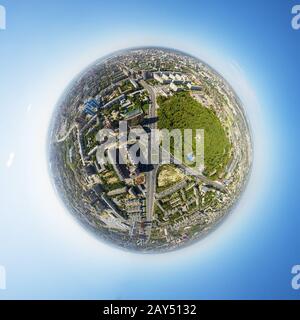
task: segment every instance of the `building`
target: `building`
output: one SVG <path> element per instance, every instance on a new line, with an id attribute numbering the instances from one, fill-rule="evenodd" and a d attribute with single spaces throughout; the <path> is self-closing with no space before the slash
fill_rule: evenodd
<path id="1" fill-rule="evenodd" d="M 123 187 L 121 188 L 115 189 L 108 192 L 107 195 L 110 196 L 114 196 L 122 194 L 127 192 L 128 190 L 128 188 L 127 187 Z"/>
<path id="2" fill-rule="evenodd" d="M 142 110 L 138 108 L 128 112 L 125 115 L 124 120 L 128 122 L 129 125 L 135 125 L 139 124 L 142 119 L 144 118 L 144 114 Z"/>
<path id="3" fill-rule="evenodd" d="M 146 90 L 144 89 L 140 89 L 142 90 L 138 90 L 133 92 L 128 95 L 128 96 L 133 97 L 136 95 L 138 95 L 144 92 Z"/>
<path id="4" fill-rule="evenodd" d="M 157 72 L 153 73 L 153 78 L 159 82 L 159 83 L 163 84 L 167 84 L 171 83 L 172 79 L 169 77 L 169 73 L 163 72 L 165 73 L 160 72 Z"/>
<path id="5" fill-rule="evenodd" d="M 170 85 L 170 89 L 175 92 L 177 92 L 179 88 L 177 86 L 173 81 Z"/>
<path id="6" fill-rule="evenodd" d="M 114 148 L 110 148 L 107 153 L 109 161 L 112 164 L 115 171 L 118 177 L 121 181 L 125 181 L 130 178 L 130 173 L 128 169 L 125 160 L 127 160 L 123 158 L 122 154 L 119 150 L 119 149 Z"/>
<path id="7" fill-rule="evenodd" d="M 187 81 L 186 80 L 184 75 L 176 74 L 175 76 L 174 74 L 173 81 L 175 84 L 183 84 Z"/>
<path id="8" fill-rule="evenodd" d="M 131 107 L 131 102 L 132 101 L 128 100 L 126 101 L 122 104 L 122 108 L 127 109 L 130 105 Z"/>
<path id="9" fill-rule="evenodd" d="M 96 169 L 98 173 L 101 173 L 105 171 L 106 170 L 104 165 L 99 163 L 97 162 L 99 161 L 95 161 L 94 164 Z"/>
<path id="10" fill-rule="evenodd" d="M 91 176 L 97 173 L 96 169 L 94 165 L 89 165 L 85 167 L 86 174 L 89 176 Z"/>
<path id="11" fill-rule="evenodd" d="M 172 80 L 176 80 L 176 74 L 172 74 L 172 72 L 169 76 Z"/>
<path id="12" fill-rule="evenodd" d="M 100 217 L 101 221 L 104 222 L 107 227 L 113 229 L 118 229 L 122 231 L 129 231 L 130 227 L 126 224 L 120 221 L 119 218 L 115 217 L 111 212 L 106 211 L 102 213 L 101 212 Z"/>
<path id="13" fill-rule="evenodd" d="M 125 95 L 123 94 L 121 94 L 121 95 L 115 98 L 108 102 L 103 106 L 102 105 L 102 109 L 105 109 L 110 107 L 114 105 L 115 104 L 119 103 L 120 101 L 125 99 Z"/>
<path id="14" fill-rule="evenodd" d="M 140 164 L 147 164 L 147 160 L 144 154 L 140 148 L 139 148 L 137 152 L 136 149 L 132 147 L 130 147 L 128 151 L 128 157 L 131 163 L 135 165 Z"/>
<path id="15" fill-rule="evenodd" d="M 100 104 L 94 99 L 89 99 L 91 100 L 86 101 L 84 105 L 84 112 L 89 115 L 94 116 L 100 107 Z"/>
<path id="16" fill-rule="evenodd" d="M 137 197 L 140 193 L 140 190 L 137 188 L 133 186 L 134 187 L 130 187 L 128 191 L 130 195 L 135 196 L 133 197 Z"/>
<path id="17" fill-rule="evenodd" d="M 127 218 L 117 207 L 113 201 L 112 201 L 107 197 L 103 194 L 102 193 L 101 197 L 104 202 L 107 206 L 113 213 L 115 217 L 119 218 L 123 223 Z"/>
<path id="18" fill-rule="evenodd" d="M 137 88 L 138 90 L 139 85 L 138 84 L 135 80 L 131 79 L 130 78 L 130 82 L 136 90 Z"/>
<path id="19" fill-rule="evenodd" d="M 190 90 L 196 90 L 194 91 L 201 90 L 202 90 L 202 87 L 197 85 L 191 84 L 193 83 L 188 83 L 187 86 Z"/>
<path id="20" fill-rule="evenodd" d="M 96 153 L 98 148 L 98 146 L 96 146 L 88 152 L 88 156 L 90 156 Z"/>
<path id="21" fill-rule="evenodd" d="M 164 81 L 163 80 L 159 73 L 155 73 L 157 72 L 153 73 L 153 78 L 160 83 L 163 84 Z"/>
<path id="22" fill-rule="evenodd" d="M 152 73 L 149 71 L 143 70 L 142 72 L 142 76 L 143 80 L 146 80 L 151 78 L 152 77 Z"/>
<path id="23" fill-rule="evenodd" d="M 169 81 L 170 79 L 168 75 L 164 73 L 163 75 L 162 73 L 162 79 L 165 81 Z"/>
<path id="24" fill-rule="evenodd" d="M 137 185 L 144 184 L 146 182 L 145 177 L 146 176 L 142 174 L 140 175 L 135 178 L 135 182 Z"/>
<path id="25" fill-rule="evenodd" d="M 80 129 L 81 128 L 86 124 L 85 112 L 83 112 L 75 118 L 76 125 L 77 123 Z"/>
<path id="26" fill-rule="evenodd" d="M 182 82 L 183 80 L 181 75 L 180 74 L 176 74 L 175 76 L 175 80 L 180 81 Z"/>

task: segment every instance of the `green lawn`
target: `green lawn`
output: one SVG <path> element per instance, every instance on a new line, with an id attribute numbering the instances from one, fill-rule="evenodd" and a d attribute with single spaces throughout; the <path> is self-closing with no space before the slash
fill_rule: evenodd
<path id="1" fill-rule="evenodd" d="M 165 128 L 170 130 L 173 129 L 204 129 L 204 155 L 205 169 L 204 173 L 208 175 L 214 174 L 210 178 L 217 178 L 219 174 L 223 171 L 229 160 L 230 148 L 230 143 L 227 137 L 220 121 L 214 112 L 214 111 L 203 106 L 198 102 L 192 98 L 188 92 L 180 92 L 170 98 L 167 98 L 160 96 L 157 101 L 159 105 L 158 114 L 158 127 L 161 129 Z M 194 143 L 193 144 L 193 150 L 195 150 Z"/>

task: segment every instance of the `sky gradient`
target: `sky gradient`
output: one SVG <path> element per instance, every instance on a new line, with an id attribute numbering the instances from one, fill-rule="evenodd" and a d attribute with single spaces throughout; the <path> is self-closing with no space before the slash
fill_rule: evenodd
<path id="1" fill-rule="evenodd" d="M 5 266 L 7 290 L 0 290 L 0 299 L 72 299 L 141 299 L 145 298 L 198 299 L 243 299 L 300 298 L 300 292 L 291 288 L 291 266 L 300 264 L 299 155 L 299 80 L 300 32 L 291 28 L 291 8 L 297 2 L 279 0 L 269 3 L 256 0 L 250 2 L 232 1 L 184 1 L 70 1 L 0 0 L 7 10 L 7 30 L 0 30 L 0 130 L 2 134 L 0 156 L 1 190 L 0 233 L 0 266 Z M 46 146 L 47 130 L 56 101 L 73 78 L 90 63 L 106 54 L 119 49 L 145 45 L 155 45 L 179 49 L 202 59 L 221 73 L 234 88 L 244 104 L 252 129 L 254 141 L 254 156 L 253 171 L 247 188 L 235 210 L 217 230 L 196 244 L 175 252 L 156 255 L 135 254 L 112 248 L 96 239 L 79 225 L 64 208 L 54 193 L 47 170 Z"/>

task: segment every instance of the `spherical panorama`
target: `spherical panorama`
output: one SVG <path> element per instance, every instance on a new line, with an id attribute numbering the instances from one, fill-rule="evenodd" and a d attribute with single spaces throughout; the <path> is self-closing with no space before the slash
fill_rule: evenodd
<path id="1" fill-rule="evenodd" d="M 205 63 L 194 57 L 176 50 L 154 47 L 146 47 L 119 51 L 96 61 L 75 78 L 64 92 L 55 109 L 49 131 L 49 160 L 51 176 L 57 192 L 70 212 L 86 227 L 101 239 L 118 247 L 143 252 L 166 252 L 193 243 L 214 228 L 234 207 L 246 185 L 251 168 L 252 154 L 251 132 L 241 102 L 232 88 L 219 74 Z"/>

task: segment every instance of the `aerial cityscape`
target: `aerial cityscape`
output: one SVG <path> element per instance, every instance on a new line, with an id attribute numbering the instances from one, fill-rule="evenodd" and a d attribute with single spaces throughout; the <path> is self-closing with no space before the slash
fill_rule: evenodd
<path id="1" fill-rule="evenodd" d="M 54 111 L 49 133 L 49 166 L 54 186 L 60 198 L 74 216 L 97 236 L 106 242 L 122 248 L 143 252 L 163 252 L 173 250 L 195 242 L 207 234 L 233 209 L 246 185 L 251 170 L 252 156 L 252 141 L 248 122 L 241 102 L 226 80 L 204 62 L 185 53 L 170 49 L 153 47 L 145 47 L 119 51 L 97 61 L 84 70 L 65 90 Z M 160 141 L 153 141 L 150 133 L 156 130 L 176 130 L 183 134 L 188 129 L 192 131 L 192 138 L 189 153 L 178 159 L 178 153 L 184 147 L 172 140 L 168 148 Z M 199 140 L 196 132 L 203 129 L 203 166 L 194 165 Z M 157 161 L 152 161 L 154 148 L 158 150 Z M 100 132 L 107 132 L 105 140 Z"/>

